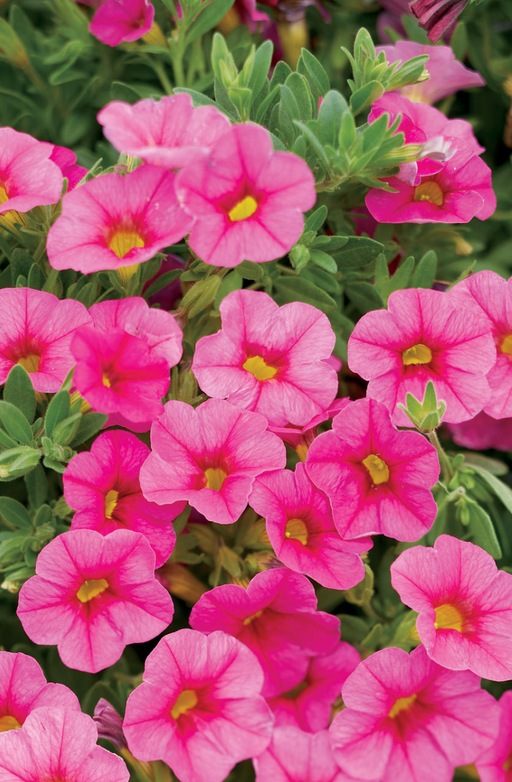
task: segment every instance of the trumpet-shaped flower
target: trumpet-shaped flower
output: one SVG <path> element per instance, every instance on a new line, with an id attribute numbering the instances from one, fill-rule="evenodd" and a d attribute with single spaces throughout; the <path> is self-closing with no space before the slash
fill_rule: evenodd
<path id="1" fill-rule="evenodd" d="M 140 470 L 140 480 L 144 496 L 150 501 L 165 504 L 186 500 L 209 520 L 223 524 L 234 523 L 245 509 L 255 477 L 265 471 L 283 468 L 286 462 L 285 447 L 278 437 L 267 430 L 267 420 L 258 414 L 240 410 L 224 401 L 211 399 L 205 402 L 196 409 L 182 402 L 172 400 L 165 405 L 164 413 L 153 425 L 151 431 L 152 452 Z"/>
<path id="2" fill-rule="evenodd" d="M 509 690 L 503 693 L 499 701 L 500 713 L 500 727 L 495 743 L 478 758 L 475 765 L 481 782 L 509 782 L 512 778 L 512 691 Z"/>
<path id="3" fill-rule="evenodd" d="M 177 182 L 178 195 L 186 211 L 197 220 L 190 233 L 189 242 L 191 249 L 207 264 L 232 268 L 245 260 L 260 262 L 272 261 L 285 255 L 299 239 L 304 227 L 303 213 L 313 207 L 316 197 L 313 174 L 304 160 L 289 152 L 274 152 L 270 133 L 263 127 L 249 122 L 233 127 L 219 138 L 213 146 L 207 159 L 197 161 L 179 172 Z"/>
<path id="4" fill-rule="evenodd" d="M 126 645 L 150 640 L 167 628 L 173 617 L 173 602 L 166 589 L 158 583 L 154 575 L 155 555 L 144 536 L 125 529 L 116 530 L 105 537 L 92 530 L 84 529 L 66 532 L 53 539 L 39 554 L 36 565 L 36 574 L 25 583 L 19 593 L 18 615 L 25 631 L 31 640 L 39 644 L 57 645 L 62 661 L 71 668 L 95 673 L 114 664 L 120 657 Z"/>
<path id="5" fill-rule="evenodd" d="M 335 341 L 335 335 L 325 314 L 310 305 L 300 302 L 293 302 L 280 307 L 264 292 L 241 290 L 230 293 L 221 303 L 222 329 L 215 334 L 203 337 L 197 342 L 192 367 L 202 390 L 210 396 L 223 398 L 240 408 L 252 410 L 265 416 L 272 426 L 282 426 L 286 424 L 305 425 L 314 416 L 324 412 L 336 395 L 338 381 L 336 371 L 325 362 L 331 355 Z"/>
<path id="6" fill-rule="evenodd" d="M 296 727 L 277 727 L 274 731 L 271 744 L 265 752 L 253 760 L 256 773 L 256 782 L 355 782 L 352 778 L 342 772 L 335 760 L 328 731 L 322 730 L 316 733 L 305 733 Z"/>
<path id="7" fill-rule="evenodd" d="M 339 621 L 337 617 L 317 610 L 317 601 L 313 586 L 306 578 L 285 568 L 279 568 L 259 573 L 252 579 L 247 588 L 233 584 L 219 586 L 204 594 L 191 610 L 190 623 L 193 628 L 207 634 L 220 630 L 235 636 L 255 653 L 263 669 L 265 680 L 262 693 L 266 697 L 272 697 L 291 690 L 303 681 L 307 673 L 310 655 L 327 653 L 333 650 L 339 640 Z"/>
<path id="8" fill-rule="evenodd" d="M 436 541 L 433 548 L 418 546 L 404 551 L 391 566 L 391 581 L 404 603 L 419 613 L 416 625 L 419 636 L 429 656 L 443 667 L 455 670 L 469 670 L 486 679 L 504 681 L 512 678 L 512 574 L 498 570 L 493 558 L 478 546 L 447 535 L 441 535 Z"/>
<path id="9" fill-rule="evenodd" d="M 396 425 L 410 426 L 410 419 L 397 407 L 397 403 L 405 404 L 407 392 L 422 400 L 429 379 L 433 382 L 438 399 L 446 402 L 445 422 L 456 423 L 472 418 L 485 407 L 491 395 L 486 375 L 496 362 L 496 350 L 487 318 L 478 312 L 476 307 L 464 309 L 458 305 L 458 298 L 444 292 L 420 289 L 395 291 L 389 298 L 387 310 L 375 310 L 365 314 L 356 325 L 348 343 L 348 361 L 350 369 L 370 381 L 366 393 L 387 406 Z"/>
<path id="10" fill-rule="evenodd" d="M 105 0 L 95 13 L 89 28 L 91 33 L 103 43 L 113 47 L 125 42 L 132 42 L 141 38 L 150 31 L 153 23 L 155 11 L 154 7 L 149 0 Z"/>
<path id="11" fill-rule="evenodd" d="M 480 680 L 469 671 L 457 672 L 446 670 L 429 659 L 423 646 L 419 646 L 410 655 L 400 649 L 386 648 L 365 659 L 346 681 L 342 691 L 345 708 L 335 718 L 330 728 L 335 758 L 344 771 L 360 780 L 380 780 L 384 782 L 452 782 L 454 767 L 473 763 L 483 751 L 491 746 L 498 732 L 499 706 L 489 692 L 480 689 Z"/>
<path id="12" fill-rule="evenodd" d="M 449 424 L 448 428 L 454 442 L 461 447 L 477 450 L 483 450 L 491 448 L 503 451 L 512 451 L 512 417 L 498 420 L 482 412 L 470 420 L 457 424 Z"/>
<path id="13" fill-rule="evenodd" d="M 182 782 L 222 782 L 237 762 L 261 754 L 267 747 L 271 736 L 273 720 L 269 709 L 261 695 L 263 675 L 255 656 L 242 644 L 225 633 L 217 632 L 208 637 L 187 628 L 163 637 L 146 659 L 143 681 L 128 698 L 123 728 L 131 753 L 140 760 L 164 760 Z"/>

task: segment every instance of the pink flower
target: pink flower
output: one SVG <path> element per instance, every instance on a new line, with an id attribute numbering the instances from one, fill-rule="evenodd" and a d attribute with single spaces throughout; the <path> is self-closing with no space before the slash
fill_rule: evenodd
<path id="1" fill-rule="evenodd" d="M 174 280 L 163 288 L 148 298 L 148 303 L 153 307 L 156 305 L 162 309 L 168 311 L 173 310 L 177 305 L 178 300 L 182 297 L 180 278 Z M 163 261 L 157 274 L 145 283 L 143 290 L 144 293 L 154 282 L 167 272 L 178 269 L 185 271 L 185 261 L 177 255 L 169 253 Z"/>
<path id="2" fill-rule="evenodd" d="M 125 176 L 113 173 L 99 176 L 65 195 L 62 204 L 62 213 L 48 232 L 47 249 L 50 265 L 56 269 L 72 269 L 87 274 L 97 271 L 130 267 L 150 259 L 165 247 L 181 240 L 190 230 L 192 221 L 179 206 L 174 188 L 175 174 L 153 166 L 142 166 Z"/>
<path id="3" fill-rule="evenodd" d="M 51 393 L 58 391 L 64 379 L 74 364 L 74 359 L 70 349 L 70 344 L 77 329 L 90 323 L 91 319 L 84 305 L 77 301 L 71 299 L 60 301 L 52 294 L 28 288 L 2 288 L 0 292 L 0 309 L 2 316 L 0 323 L 0 385 L 5 382 L 10 371 L 15 364 L 21 364 L 29 373 L 36 391 Z"/>
<path id="4" fill-rule="evenodd" d="M 317 610 L 317 601 L 313 586 L 306 578 L 285 568 L 279 568 L 258 573 L 250 582 L 247 588 L 233 584 L 219 586 L 205 593 L 193 607 L 190 617 L 190 624 L 195 629 L 208 634 L 216 630 L 222 630 L 238 638 L 256 654 L 265 674 L 263 693 L 264 697 L 272 697 L 291 690 L 304 680 L 308 669 L 310 655 L 329 653 L 339 641 L 339 621 L 337 617 Z"/>
<path id="5" fill-rule="evenodd" d="M 503 693 L 499 701 L 500 711 L 500 723 L 499 732 L 494 744 L 477 759 L 476 766 L 481 782 L 509 782 L 512 778 L 512 690 Z"/>
<path id="6" fill-rule="evenodd" d="M 80 710 L 80 706 L 76 695 L 64 685 L 48 683 L 38 663 L 31 657 L 22 653 L 12 653 L 5 651 L 0 651 L 0 735 L 5 732 L 20 728 L 33 710 L 45 706 Z"/>
<path id="7" fill-rule="evenodd" d="M 239 642 L 225 633 L 216 632 L 207 638 L 198 632 L 183 629 L 164 637 L 146 659 L 143 681 L 128 698 L 124 727 L 130 751 L 139 760 L 163 759 L 182 782 L 222 782 L 237 762 L 261 754 L 268 745 L 272 730 L 272 716 L 260 693 L 263 682 L 262 671 L 253 654 Z"/>
<path id="8" fill-rule="evenodd" d="M 349 404 L 351 400 L 347 397 L 335 399 L 327 409 L 313 417 L 308 423 L 301 427 L 290 424 L 281 427 L 273 426 L 269 427 L 271 431 L 278 435 L 283 441 L 295 449 L 300 459 L 305 462 L 309 446 L 318 435 L 318 427 L 323 423 L 333 418 L 341 410 Z"/>
<path id="9" fill-rule="evenodd" d="M 249 500 L 251 507 L 266 520 L 267 534 L 277 557 L 291 570 L 310 576 L 323 586 L 333 589 L 345 590 L 354 586 L 364 579 L 365 569 L 359 554 L 371 547 L 371 539 L 356 543 L 345 542 L 336 531 L 328 498 L 313 485 L 306 472 L 304 465 L 299 463 L 295 472 L 284 470 L 264 474 L 256 479 Z"/>
<path id="10" fill-rule="evenodd" d="M 273 734 L 271 745 L 263 754 L 253 760 L 256 773 L 256 782 L 355 782 L 341 771 L 334 758 L 329 733 L 325 730 L 315 733 L 304 733 L 298 727 L 277 727 Z"/>
<path id="11" fill-rule="evenodd" d="M 272 261 L 285 255 L 298 240 L 303 230 L 304 222 L 303 213 L 314 206 L 316 198 L 313 173 L 302 159 L 290 152 L 274 152 L 270 133 L 263 127 L 250 123 L 244 123 L 233 127 L 216 141 L 207 160 L 200 160 L 178 173 L 177 188 L 180 199 L 186 211 L 197 219 L 190 233 L 189 242 L 191 248 L 205 263 L 223 267 L 233 267 L 245 260 L 260 262 Z"/>
<path id="12" fill-rule="evenodd" d="M 411 541 L 419 539 L 430 529 L 435 519 L 437 507 L 430 490 L 439 478 L 439 462 L 435 448 L 420 433 L 399 431 L 392 425 L 388 409 L 373 399 L 367 398 L 352 402 L 334 418 L 332 430 L 319 435 L 310 446 L 306 466 L 310 478 L 330 498 L 335 526 L 342 537 L 351 539 L 376 534 L 384 534 L 398 540 Z"/>
<path id="13" fill-rule="evenodd" d="M 497 420 L 482 412 L 470 420 L 457 424 L 449 424 L 448 428 L 454 442 L 461 447 L 477 450 L 483 450 L 491 448 L 503 451 L 512 451 L 512 417 Z"/>
<path id="14" fill-rule="evenodd" d="M 267 423 L 263 416 L 238 409 L 223 400 L 208 400 L 195 409 L 185 403 L 172 400 L 165 405 L 164 413 L 153 425 L 151 431 L 152 452 L 141 469 L 140 480 L 145 498 L 161 505 L 186 500 L 209 520 L 222 524 L 234 523 L 245 509 L 255 477 L 265 471 L 284 468 L 286 461 L 285 447 L 278 437 L 267 431 Z"/>
<path id="15" fill-rule="evenodd" d="M 386 405 L 396 426 L 410 426 L 411 422 L 405 414 L 396 407 L 397 403 L 404 404 L 407 392 L 422 400 L 429 379 L 433 382 L 439 400 L 444 400 L 447 406 L 443 421 L 457 423 L 472 418 L 486 406 L 490 395 L 489 385 L 485 376 L 496 362 L 495 346 L 487 319 L 474 308 L 463 309 L 451 293 L 420 289 L 394 291 L 389 297 L 388 310 L 375 310 L 365 314 L 356 325 L 348 342 L 348 361 L 350 369 L 370 381 L 366 393 Z"/>
<path id="16" fill-rule="evenodd" d="M 129 782 L 130 775 L 123 759 L 96 745 L 98 734 L 93 720 L 87 715 L 73 709 L 43 707 L 36 710 L 29 715 L 22 729 L 0 734 L 0 782 L 42 782 L 62 780 L 72 780 L 78 782 Z"/>
<path id="17" fill-rule="evenodd" d="M 84 177 L 89 172 L 86 168 L 76 164 L 77 159 L 75 154 L 69 149 L 65 147 L 54 146 L 49 159 L 55 163 L 60 168 L 62 175 L 68 179 L 68 189 L 73 189 Z"/>
<path id="18" fill-rule="evenodd" d="M 345 683 L 342 693 L 345 708 L 335 718 L 330 728 L 335 758 L 343 770 L 360 780 L 423 782 L 452 782 L 454 767 L 471 763 L 494 742 L 498 729 L 499 707 L 490 694 L 480 689 L 480 680 L 471 672 L 454 672 L 446 670 L 429 659 L 423 646 L 419 646 L 410 655 L 401 649 L 387 648 L 375 653 L 362 662 Z"/>
<path id="19" fill-rule="evenodd" d="M 26 633 L 34 643 L 57 646 L 63 663 L 71 668 L 95 673 L 114 664 L 120 657 L 126 645 L 150 640 L 167 628 L 172 619 L 173 611 L 172 599 L 166 589 L 154 577 L 155 556 L 144 536 L 125 529 L 116 530 L 105 537 L 89 529 L 67 531 L 53 539 L 38 555 L 35 575 L 24 584 L 19 594 L 18 616 Z"/>
<path id="20" fill-rule="evenodd" d="M 131 42 L 141 38 L 150 31 L 153 23 L 155 11 L 154 6 L 147 0 L 105 0 L 95 13 L 89 28 L 91 33 L 103 43 L 113 47 L 125 42 Z"/>
<path id="21" fill-rule="evenodd" d="M 211 146 L 232 127 L 228 118 L 213 106 L 204 106 L 194 109 L 191 98 L 187 93 L 165 96 L 158 101 L 151 99 L 144 99 L 132 105 L 119 101 L 110 102 L 98 113 L 98 121 L 104 128 L 104 134 L 117 150 L 141 159 L 146 163 L 170 169 L 177 169 L 194 162 L 207 155 Z"/>
<path id="22" fill-rule="evenodd" d="M 335 335 L 326 315 L 310 305 L 299 302 L 293 302 L 280 307 L 264 292 L 241 290 L 230 293 L 221 303 L 222 329 L 215 334 L 203 337 L 197 341 L 192 368 L 202 390 L 210 396 L 228 399 L 234 406 L 262 413 L 273 427 L 288 424 L 303 425 L 328 407 L 336 395 L 338 380 L 335 370 L 326 363 L 334 347 Z"/>
<path id="23" fill-rule="evenodd" d="M 76 512 L 72 520 L 72 529 L 93 529 L 105 536 L 114 530 L 126 528 L 144 535 L 155 553 L 157 568 L 165 563 L 171 554 L 175 544 L 176 537 L 171 521 L 184 510 L 185 502 L 161 507 L 143 498 L 139 480 L 140 469 L 151 450 L 133 434 L 120 430 L 109 430 L 98 436 L 92 444 L 90 452 L 81 452 L 74 456 L 67 466 L 63 478 L 65 500 Z"/>
<path id="24" fill-rule="evenodd" d="M 445 34 L 463 11 L 469 0 L 412 0 L 409 4 L 410 9 L 417 18 L 421 27 L 427 30 L 429 38 L 434 44 Z"/>
<path id="25" fill-rule="evenodd" d="M 481 677 L 497 681 L 512 679 L 512 574 L 498 570 L 493 558 L 477 545 L 446 535 L 440 535 L 431 549 L 419 546 L 406 550 L 391 564 L 391 580 L 403 603 L 420 613 L 416 623 L 419 636 L 429 656 L 437 663 L 452 670 L 469 670 Z"/>

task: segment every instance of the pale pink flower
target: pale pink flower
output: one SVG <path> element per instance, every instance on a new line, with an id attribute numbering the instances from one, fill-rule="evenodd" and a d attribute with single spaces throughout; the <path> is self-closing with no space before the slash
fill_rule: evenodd
<path id="1" fill-rule="evenodd" d="M 95 13 L 89 28 L 91 33 L 103 43 L 113 47 L 125 42 L 132 42 L 141 38 L 150 31 L 153 23 L 155 11 L 154 7 L 149 0 L 105 0 Z"/>
<path id="2" fill-rule="evenodd" d="M 37 206 L 56 204 L 60 199 L 63 183 L 63 176 L 57 164 L 50 159 L 55 145 L 37 140 L 28 134 L 17 131 L 9 127 L 1 127 L 0 132 L 0 215 L 4 215 L 12 210 L 16 212 L 26 212 Z"/>
<path id="3" fill-rule="evenodd" d="M 62 175 L 68 179 L 68 190 L 73 189 L 84 177 L 89 172 L 86 168 L 77 164 L 77 158 L 74 152 L 66 147 L 54 146 L 49 159 L 55 163 L 60 168 Z"/>
<path id="4" fill-rule="evenodd" d="M 498 420 L 489 416 L 485 412 L 481 412 L 471 420 L 456 424 L 449 424 L 448 428 L 454 442 L 461 447 L 477 450 L 483 450 L 491 448 L 503 451 L 512 451 L 512 417 Z"/>
<path id="5" fill-rule="evenodd" d="M 305 733 L 296 727 L 277 727 L 273 733 L 272 742 L 266 751 L 254 760 L 254 765 L 256 773 L 256 782 L 356 782 L 342 771 L 335 760 L 328 731 L 322 730 L 316 733 Z"/>
<path id="6" fill-rule="evenodd" d="M 499 732 L 494 744 L 481 755 L 475 763 L 481 782 L 511 782 L 512 778 L 512 691 L 509 690 L 503 693 L 499 701 L 500 713 L 500 723 Z"/>

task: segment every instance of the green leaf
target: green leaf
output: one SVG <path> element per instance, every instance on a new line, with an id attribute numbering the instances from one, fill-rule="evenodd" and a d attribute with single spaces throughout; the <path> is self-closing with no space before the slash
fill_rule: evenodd
<path id="1" fill-rule="evenodd" d="M 112 100 L 121 101 L 131 104 L 133 104 L 140 100 L 142 96 L 131 86 L 119 81 L 114 81 L 111 86 L 111 92 Z"/>
<path id="2" fill-rule="evenodd" d="M 355 267 L 359 267 L 367 265 L 376 259 L 378 255 L 384 251 L 384 246 L 380 243 L 366 237 L 360 237 L 350 236 L 345 246 L 340 250 L 334 253 L 339 268 Z"/>
<path id="3" fill-rule="evenodd" d="M 245 260 L 233 269 L 234 271 L 243 278 L 246 279 L 255 281 L 261 279 L 263 276 L 263 270 L 260 264 L 253 262 Z"/>
<path id="4" fill-rule="evenodd" d="M 300 74 L 295 72 L 289 75 L 284 85 L 290 89 L 296 100 L 299 111 L 299 116 L 303 121 L 307 121 L 313 118 L 313 100 L 307 79 Z"/>
<path id="5" fill-rule="evenodd" d="M 418 288 L 425 288 L 430 289 L 432 286 L 435 278 L 437 267 L 437 254 L 432 250 L 428 250 L 423 256 L 418 263 L 411 278 L 411 287 Z"/>
<path id="6" fill-rule="evenodd" d="M 204 3 L 204 7 L 198 15 L 186 34 L 186 42 L 187 46 L 217 25 L 223 18 L 233 5 L 234 0 L 210 0 L 210 3 Z"/>
<path id="7" fill-rule="evenodd" d="M 315 97 L 323 96 L 328 92 L 330 87 L 329 78 L 325 70 L 317 58 L 308 50 L 303 48 L 297 66 L 297 70 L 306 77 L 317 94 Z"/>
<path id="8" fill-rule="evenodd" d="M 108 420 L 108 416 L 100 413 L 88 413 L 82 417 L 81 423 L 75 436 L 70 445 L 71 448 L 75 448 L 88 440 L 101 430 Z"/>
<path id="9" fill-rule="evenodd" d="M 512 489 L 506 484 L 497 478 L 487 470 L 473 463 L 472 462 L 471 468 L 482 477 L 492 491 L 500 500 L 507 509 L 508 511 L 512 513 Z"/>
<path id="10" fill-rule="evenodd" d="M 502 551 L 491 519 L 489 515 L 481 506 L 476 503 L 468 503 L 467 507 L 469 511 L 469 529 L 474 543 L 478 545 L 486 551 L 495 559 L 500 559 L 502 556 Z"/>
<path id="11" fill-rule="evenodd" d="M 384 307 L 384 303 L 374 286 L 367 282 L 355 282 L 346 285 L 346 293 L 349 298 L 363 314 L 375 309 L 379 309 Z"/>
<path id="12" fill-rule="evenodd" d="M 57 445 L 64 446 L 69 444 L 77 434 L 80 424 L 83 415 L 79 412 L 61 421 L 55 426 L 52 432 L 52 439 Z"/>
<path id="13" fill-rule="evenodd" d="M 343 116 L 348 110 L 348 105 L 339 91 L 331 90 L 327 94 L 323 100 L 318 113 L 318 137 L 323 144 L 328 144 L 335 148 L 338 138 L 341 126 Z"/>
<path id="14" fill-rule="evenodd" d="M 292 248 L 289 254 L 290 260 L 293 267 L 298 273 L 307 265 L 310 259 L 310 253 L 309 248 L 299 242 Z"/>
<path id="15" fill-rule="evenodd" d="M 270 40 L 266 40 L 256 51 L 254 57 L 254 64 L 248 81 L 246 86 L 251 90 L 252 96 L 252 102 L 259 95 L 267 79 L 271 63 L 273 51 L 273 44 Z"/>
<path id="16" fill-rule="evenodd" d="M 5 520 L 9 524 L 16 528 L 22 528 L 30 530 L 32 527 L 31 519 L 25 507 L 19 502 L 9 497 L 0 497 L 0 514 Z"/>
<path id="17" fill-rule="evenodd" d="M 23 414 L 29 423 L 34 421 L 36 401 L 35 392 L 29 375 L 21 365 L 17 364 L 11 369 L 4 388 L 4 400 L 16 406 Z"/>
<path id="18" fill-rule="evenodd" d="M 33 440 L 30 424 L 24 414 L 14 405 L 6 401 L 0 401 L 0 419 L 5 429 L 13 438 L 26 445 L 31 445 Z"/>
<path id="19" fill-rule="evenodd" d="M 243 278 L 233 270 L 223 277 L 214 301 L 214 307 L 218 310 L 221 302 L 228 294 L 236 290 L 240 290 L 243 285 Z"/>
<path id="20" fill-rule="evenodd" d="M 338 270 L 336 262 L 331 256 L 324 252 L 320 250 L 314 249 L 310 249 L 310 257 L 314 264 L 323 269 L 331 274 L 335 274 Z"/>
<path id="21" fill-rule="evenodd" d="M 378 81 L 371 81 L 357 90 L 352 95 L 350 101 L 350 105 L 353 115 L 356 116 L 371 105 L 375 101 L 384 94 L 384 88 Z"/>
<path id="22" fill-rule="evenodd" d="M 48 492 L 48 483 L 45 471 L 42 465 L 38 464 L 35 469 L 26 475 L 24 479 L 31 509 L 37 509 L 46 501 Z"/>
<path id="23" fill-rule="evenodd" d="M 0 453 L 0 476 L 2 481 L 11 481 L 27 473 L 37 465 L 40 459 L 41 454 L 39 450 L 25 446 L 19 446 Z"/>
<path id="24" fill-rule="evenodd" d="M 310 215 L 306 218 L 303 234 L 310 231 L 317 232 L 324 222 L 328 214 L 328 210 L 327 206 L 323 205 L 319 207 Z"/>
<path id="25" fill-rule="evenodd" d="M 59 423 L 68 417 L 70 408 L 70 394 L 66 391 L 59 391 L 52 399 L 47 409 L 45 417 L 45 432 L 48 437 L 51 437 L 54 429 Z"/>
<path id="26" fill-rule="evenodd" d="M 335 300 L 319 287 L 301 277 L 281 277 L 276 280 L 274 285 L 281 297 L 286 303 L 294 301 L 302 301 L 310 304 L 325 312 L 329 312 L 337 306 Z"/>
<path id="27" fill-rule="evenodd" d="M 146 300 L 179 278 L 183 272 L 183 269 L 175 269 L 164 273 L 153 282 L 143 293 L 143 295 Z"/>

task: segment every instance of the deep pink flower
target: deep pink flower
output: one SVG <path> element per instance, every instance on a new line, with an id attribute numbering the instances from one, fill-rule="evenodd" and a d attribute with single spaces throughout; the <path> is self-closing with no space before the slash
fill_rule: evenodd
<path id="1" fill-rule="evenodd" d="M 355 543 L 342 540 L 335 527 L 329 502 L 325 494 L 317 489 L 308 477 L 304 465 L 299 463 L 294 471 L 282 470 L 264 474 L 256 479 L 249 500 L 251 507 L 266 520 L 266 530 L 277 557 L 292 570 L 309 576 L 325 587 L 342 590 L 349 589 L 364 579 L 365 569 L 359 554 L 371 547 L 371 538 Z"/>
<path id="2" fill-rule="evenodd" d="M 446 33 L 467 5 L 470 0 L 412 0 L 409 4 L 410 10 L 418 19 L 420 26 L 427 30 L 429 39 L 435 43 Z"/>
<path id="3" fill-rule="evenodd" d="M 195 629 L 208 634 L 218 630 L 222 630 L 238 638 L 256 654 L 265 674 L 264 697 L 271 697 L 287 692 L 304 680 L 307 673 L 310 655 L 327 653 L 333 650 L 339 640 L 339 618 L 317 610 L 317 599 L 312 584 L 303 576 L 283 567 L 258 573 L 250 582 L 247 588 L 232 584 L 219 586 L 205 593 L 193 607 L 190 617 L 190 624 Z"/>
<path id="4" fill-rule="evenodd" d="M 499 701 L 500 711 L 500 723 L 499 732 L 494 744 L 477 759 L 476 766 L 481 782 L 511 782 L 512 778 L 512 691 L 509 690 L 503 693 Z"/>
<path id="5" fill-rule="evenodd" d="M 74 152 L 66 147 L 54 146 L 50 158 L 60 169 L 63 176 L 68 179 L 68 189 L 71 190 L 81 181 L 88 172 L 86 168 L 77 164 L 77 158 Z"/>
<path id="6" fill-rule="evenodd" d="M 125 529 L 116 530 L 105 537 L 89 529 L 67 531 L 53 539 L 39 554 L 36 565 L 36 574 L 25 583 L 19 593 L 18 615 L 25 631 L 31 640 L 39 644 L 57 645 L 63 663 L 71 668 L 95 673 L 114 664 L 120 657 L 126 645 L 148 641 L 166 629 L 172 619 L 173 611 L 172 599 L 166 589 L 154 577 L 155 555 L 144 536 Z"/>
<path id="7" fill-rule="evenodd" d="M 273 427 L 288 424 L 305 425 L 313 416 L 324 412 L 336 395 L 338 380 L 335 370 L 326 363 L 334 347 L 335 335 L 326 315 L 310 305 L 300 302 L 293 302 L 279 307 L 268 294 L 258 291 L 241 290 L 230 293 L 221 303 L 222 329 L 215 334 L 203 337 L 196 344 L 192 368 L 202 390 L 210 396 L 228 399 L 234 406 L 262 413 Z"/>
<path id="8" fill-rule="evenodd" d="M 457 672 L 446 670 L 429 659 L 423 646 L 419 646 L 410 655 L 401 649 L 387 648 L 375 653 L 363 661 L 347 680 L 341 693 L 346 707 L 334 719 L 331 730 L 335 759 L 344 771 L 361 780 L 380 780 L 384 782 L 451 782 L 455 766 L 470 764 L 493 743 L 498 731 L 499 708 L 492 695 L 480 689 L 480 680 L 469 671 Z"/>
<path id="9" fill-rule="evenodd" d="M 193 221 L 179 206 L 174 187 L 175 175 L 171 172 L 147 164 L 124 176 L 114 173 L 99 176 L 65 195 L 62 204 L 62 213 L 48 232 L 47 247 L 48 257 L 52 267 L 58 269 L 72 269 L 87 274 L 97 271 L 130 267 L 124 274 L 128 274 L 136 264 L 150 259 L 165 247 L 181 240 L 190 230 Z"/>
<path id="10" fill-rule="evenodd" d="M 240 410 L 224 401 L 211 399 L 205 402 L 196 409 L 182 402 L 171 400 L 165 405 L 164 413 L 153 425 L 151 431 L 152 452 L 141 469 L 140 478 L 143 494 L 147 499 L 162 505 L 186 500 L 209 520 L 223 524 L 234 523 L 245 509 L 255 477 L 265 471 L 284 468 L 286 461 L 285 447 L 278 437 L 267 430 L 267 420 L 258 414 Z"/>
<path id="11" fill-rule="evenodd" d="M 410 426 L 411 422 L 405 414 L 396 407 L 397 403 L 405 404 L 407 391 L 422 401 L 428 380 L 433 382 L 439 400 L 444 400 L 447 406 L 443 421 L 457 423 L 472 418 L 486 406 L 490 395 L 489 385 L 485 376 L 496 362 L 496 350 L 487 319 L 474 308 L 465 309 L 457 305 L 457 299 L 449 293 L 420 289 L 394 291 L 389 297 L 388 310 L 375 310 L 365 314 L 356 325 L 348 342 L 348 361 L 350 369 L 370 381 L 366 393 L 387 406 L 396 425 Z"/>
<path id="12" fill-rule="evenodd" d="M 209 637 L 184 628 L 164 637 L 146 659 L 143 681 L 128 698 L 124 727 L 130 751 L 139 760 L 163 759 L 182 782 L 222 782 L 238 761 L 261 754 L 268 745 L 272 730 L 272 716 L 261 694 L 263 675 L 255 656 L 239 642 L 225 633 L 215 632 Z"/>
<path id="13" fill-rule="evenodd" d="M 77 329 L 91 324 L 91 318 L 83 304 L 71 299 L 60 301 L 53 294 L 28 288 L 2 288 L 0 292 L 0 311 L 2 315 L 0 322 L 0 384 L 4 383 L 12 367 L 20 363 L 30 374 L 32 382 L 36 391 L 52 393 L 58 391 L 64 379 L 74 364 L 74 359 L 70 349 L 70 344 Z"/>
<path id="14" fill-rule="evenodd" d="M 148 303 L 153 307 L 156 305 L 163 310 L 169 311 L 174 309 L 182 295 L 180 278 L 178 278 L 167 285 L 148 298 Z M 185 261 L 175 254 L 169 253 L 163 261 L 157 274 L 145 283 L 143 290 L 144 293 L 154 282 L 167 272 L 178 269 L 185 271 Z"/>
<path id="15" fill-rule="evenodd" d="M 491 448 L 503 451 L 512 451 L 512 417 L 496 420 L 482 411 L 471 420 L 456 424 L 449 424 L 448 428 L 454 442 L 461 447 L 477 450 L 483 450 Z"/>
<path id="16" fill-rule="evenodd" d="M 165 563 L 171 554 L 175 544 L 176 537 L 171 521 L 184 510 L 185 503 L 175 503 L 171 505 L 159 506 L 143 497 L 139 481 L 140 469 L 151 450 L 133 434 L 120 430 L 109 430 L 98 436 L 92 444 L 90 452 L 82 452 L 75 455 L 67 466 L 63 478 L 65 500 L 75 512 L 72 521 L 72 529 L 93 529 L 105 536 L 116 529 L 125 528 L 144 535 L 155 553 L 157 568 Z"/>
<path id="17" fill-rule="evenodd" d="M 325 730 L 315 733 L 305 733 L 298 728 L 289 726 L 276 728 L 273 734 L 271 745 L 263 754 L 253 760 L 256 773 L 256 782 L 355 782 L 351 778 L 341 771 L 334 758 L 329 733 Z"/>
<path id="18" fill-rule="evenodd" d="M 232 126 L 228 118 L 213 106 L 204 106 L 194 109 L 191 98 L 187 93 L 165 96 L 158 101 L 151 99 L 144 99 L 132 105 L 119 101 L 110 102 L 98 113 L 98 121 L 104 128 L 104 134 L 117 150 L 141 159 L 145 162 L 169 169 L 177 169 L 189 164 L 207 155 L 210 148 Z"/>
<path id="19" fill-rule="evenodd" d="M 486 679 L 504 681 L 512 678 L 512 574 L 498 570 L 493 558 L 477 545 L 446 535 L 440 535 L 432 548 L 418 546 L 404 551 L 391 566 L 391 580 L 403 603 L 419 613 L 416 625 L 419 636 L 429 656 L 443 667 L 453 670 L 469 670 Z"/>
<path id="20" fill-rule="evenodd" d="M 269 426 L 270 430 L 276 434 L 287 444 L 294 448 L 302 462 L 306 461 L 307 453 L 309 446 L 318 434 L 318 429 L 319 425 L 331 419 L 350 403 L 349 397 L 334 399 L 327 409 L 313 417 L 308 423 L 301 427 L 290 424 L 281 427 L 273 426 Z"/>
<path id="21" fill-rule="evenodd" d="M 197 219 L 190 233 L 189 242 L 191 249 L 205 262 L 216 266 L 233 267 L 245 260 L 260 262 L 272 261 L 285 255 L 298 240 L 303 230 L 304 222 L 303 213 L 314 206 L 316 198 L 313 174 L 303 159 L 289 152 L 274 152 L 270 133 L 263 127 L 250 123 L 244 123 L 233 127 L 215 142 L 208 158 L 197 162 L 180 171 L 177 180 L 177 190 L 184 209 Z"/>
<path id="22" fill-rule="evenodd" d="M 91 33 L 103 43 L 113 47 L 125 42 L 131 42 L 141 38 L 150 31 L 153 23 L 155 11 L 154 7 L 149 0 L 105 0 L 95 13 L 89 28 Z"/>

